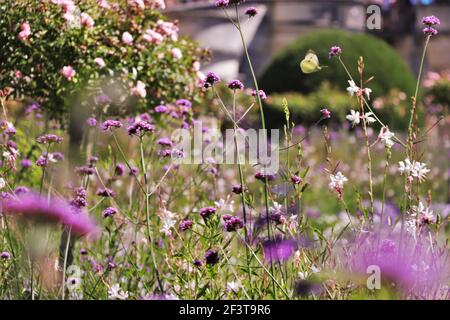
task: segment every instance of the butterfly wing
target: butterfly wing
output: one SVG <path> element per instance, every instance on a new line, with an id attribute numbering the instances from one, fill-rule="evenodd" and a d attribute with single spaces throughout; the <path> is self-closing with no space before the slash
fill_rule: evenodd
<path id="1" fill-rule="evenodd" d="M 306 73 L 307 74 L 319 71 L 321 69 L 317 55 L 312 50 L 308 50 L 308 51 L 304 59 L 301 61 L 300 65 L 302 72 Z"/>

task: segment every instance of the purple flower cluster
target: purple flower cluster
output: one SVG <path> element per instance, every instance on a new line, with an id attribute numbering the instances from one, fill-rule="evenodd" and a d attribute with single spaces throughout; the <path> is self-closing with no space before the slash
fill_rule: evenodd
<path id="1" fill-rule="evenodd" d="M 95 173 L 95 169 L 93 167 L 89 166 L 82 166 L 75 168 L 76 173 L 81 176 L 86 175 L 93 175 Z"/>
<path id="2" fill-rule="evenodd" d="M 265 100 L 267 99 L 267 95 L 266 94 L 263 90 L 259 90 L 259 96 L 261 100 Z M 254 97 L 258 96 L 257 95 L 257 94 L 256 90 L 253 90 L 252 95 Z"/>
<path id="3" fill-rule="evenodd" d="M 109 207 L 105 209 L 102 212 L 102 216 L 104 219 L 110 217 L 112 217 L 119 212 L 118 211 L 116 208 L 112 207 Z"/>
<path id="4" fill-rule="evenodd" d="M 82 235 L 87 235 L 95 237 L 99 236 L 99 230 L 95 222 L 83 210 L 76 210 L 67 202 L 59 198 L 46 199 L 48 197 L 41 197 L 39 194 L 32 192 L 23 193 L 13 198 L 3 200 L 3 212 L 10 214 L 21 215 L 27 218 L 32 218 L 42 222 L 57 222 L 70 227 L 74 234 Z"/>
<path id="5" fill-rule="evenodd" d="M 112 130 L 114 128 L 118 128 L 122 127 L 122 123 L 120 121 L 116 120 L 105 120 L 102 125 L 102 129 L 103 131 Z"/>
<path id="6" fill-rule="evenodd" d="M 3 260 L 9 260 L 11 258 L 11 254 L 9 252 L 5 251 L 4 251 L 0 253 L 0 259 Z"/>
<path id="7" fill-rule="evenodd" d="M 238 230 L 243 228 L 244 226 L 244 222 L 238 217 L 233 216 L 226 214 L 222 216 L 222 217 L 225 223 L 225 230 L 229 232 L 237 231 Z"/>
<path id="8" fill-rule="evenodd" d="M 333 46 L 330 48 L 329 55 L 330 60 L 331 58 L 340 56 L 342 52 L 342 49 L 338 46 Z"/>
<path id="9" fill-rule="evenodd" d="M 86 121 L 87 125 L 91 127 L 95 127 L 97 124 L 97 120 L 93 117 L 89 117 Z"/>
<path id="10" fill-rule="evenodd" d="M 87 202 L 86 197 L 87 199 L 87 194 L 86 190 L 82 187 L 80 187 L 75 190 L 75 196 L 73 200 L 71 201 L 71 205 L 75 207 L 76 208 L 80 208 L 85 207 L 87 206 Z"/>
<path id="11" fill-rule="evenodd" d="M 331 118 L 331 112 L 326 108 L 322 109 L 320 111 L 322 115 L 323 120 L 324 119 L 328 119 Z"/>
<path id="12" fill-rule="evenodd" d="M 243 188 L 245 193 L 247 191 L 246 187 L 242 188 L 243 187 L 239 184 L 237 184 L 232 186 L 232 192 L 236 194 L 241 194 L 243 192 Z"/>
<path id="13" fill-rule="evenodd" d="M 207 250 L 204 257 L 206 264 L 210 265 L 214 265 L 218 263 L 220 259 L 219 255 L 217 250 L 212 249 L 208 249 L 210 250 Z"/>
<path id="14" fill-rule="evenodd" d="M 160 113 L 164 113 L 168 112 L 169 108 L 168 110 L 167 106 L 163 105 L 158 105 L 160 106 L 156 106 L 154 110 L 155 112 Z"/>
<path id="15" fill-rule="evenodd" d="M 212 86 L 216 83 L 220 81 L 220 77 L 216 74 L 215 73 L 210 71 L 211 72 L 208 72 L 204 81 L 204 87 L 207 88 L 211 87 Z"/>
<path id="16" fill-rule="evenodd" d="M 245 10 L 245 14 L 251 18 L 252 17 L 256 16 L 258 13 L 258 9 L 255 7 L 250 7 Z"/>
<path id="17" fill-rule="evenodd" d="M 141 137 L 142 136 L 146 133 L 149 132 L 153 132 L 155 129 L 155 127 L 147 121 L 141 120 L 134 123 L 128 127 L 127 131 L 129 135 L 133 135 Z"/>
<path id="18" fill-rule="evenodd" d="M 98 196 L 105 197 L 109 197 L 114 198 L 116 195 L 116 193 L 112 190 L 108 188 L 101 188 L 97 190 L 96 195 Z"/>
<path id="19" fill-rule="evenodd" d="M 257 172 L 255 175 L 255 179 L 262 181 L 266 181 L 267 178 L 267 181 L 271 181 L 275 180 L 276 176 L 273 174 L 266 174 L 262 172 Z"/>
<path id="20" fill-rule="evenodd" d="M 279 239 L 272 240 L 264 241 L 263 246 L 264 258 L 266 262 L 281 261 L 285 261 L 289 259 L 295 251 L 296 245 L 295 241 L 292 239 L 285 240 Z"/>
<path id="21" fill-rule="evenodd" d="M 440 20 L 436 17 L 433 15 L 431 16 L 427 16 L 422 18 L 422 22 L 426 27 L 423 29 L 423 33 L 430 36 L 436 35 L 438 34 L 438 30 L 433 27 L 440 24 Z"/>
<path id="22" fill-rule="evenodd" d="M 302 178 L 296 175 L 293 175 L 291 178 L 291 182 L 295 184 L 301 184 L 303 182 Z"/>
<path id="23" fill-rule="evenodd" d="M 37 138 L 36 139 L 37 142 L 41 144 L 50 143 L 61 143 L 63 140 L 63 138 L 58 136 L 54 134 L 47 134 L 40 136 Z"/>
<path id="24" fill-rule="evenodd" d="M 229 0 L 216 0 L 215 2 L 215 6 L 218 7 L 227 7 L 229 4 Z"/>
<path id="25" fill-rule="evenodd" d="M 244 86 L 242 82 L 238 80 L 232 80 L 228 82 L 228 88 L 232 90 L 243 90 L 244 88 Z"/>
<path id="26" fill-rule="evenodd" d="M 214 207 L 203 207 L 205 208 L 201 208 L 199 212 L 200 216 L 204 218 L 205 219 L 209 218 L 209 217 L 215 213 L 216 213 L 217 209 Z"/>
<path id="27" fill-rule="evenodd" d="M 119 176 L 123 176 L 124 173 L 126 169 L 126 166 L 124 164 L 120 163 L 118 163 L 115 168 L 115 175 Z"/>
<path id="28" fill-rule="evenodd" d="M 183 220 L 185 221 L 181 221 L 179 225 L 179 230 L 181 231 L 185 231 L 191 228 L 192 228 L 193 224 L 194 223 L 190 220 Z"/>

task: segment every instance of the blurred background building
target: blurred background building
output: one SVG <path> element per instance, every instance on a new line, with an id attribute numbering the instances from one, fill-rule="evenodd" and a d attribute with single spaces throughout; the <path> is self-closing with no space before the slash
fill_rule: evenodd
<path id="1" fill-rule="evenodd" d="M 370 33 L 387 41 L 403 58 L 415 73 L 417 70 L 424 39 L 422 32 L 421 17 L 434 14 L 440 17 L 439 35 L 431 42 L 425 69 L 430 70 L 450 69 L 450 0 L 261 0 L 255 1 L 247 0 L 246 5 L 258 6 L 259 14 L 249 22 L 247 17 L 242 18 L 249 49 L 255 64 L 256 73 L 260 73 L 271 57 L 301 36 L 320 29 L 338 29 L 360 33 Z M 245 65 L 239 35 L 220 9 L 214 8 L 214 0 L 166 0 L 167 8 L 164 12 L 174 19 L 178 20 L 183 33 L 198 41 L 204 47 L 210 48 L 213 53 L 211 64 L 206 68 L 217 72 L 227 79 L 248 75 Z M 381 6 L 382 18 L 381 30 L 368 30 L 366 26 L 367 8 L 371 3 Z"/>

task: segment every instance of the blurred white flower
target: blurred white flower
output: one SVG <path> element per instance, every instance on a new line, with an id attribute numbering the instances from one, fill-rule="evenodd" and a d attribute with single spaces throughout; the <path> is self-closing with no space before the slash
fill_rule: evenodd
<path id="1" fill-rule="evenodd" d="M 108 296 L 110 300 L 127 300 L 129 296 L 129 293 L 126 291 L 124 291 L 121 289 L 119 284 L 113 284 L 108 291 Z"/>
<path id="2" fill-rule="evenodd" d="M 388 148 L 390 148 L 394 145 L 394 141 L 391 139 L 393 139 L 395 135 L 386 127 L 383 127 L 380 132 L 379 137 L 380 141 Z"/>
<path id="3" fill-rule="evenodd" d="M 349 85 L 350 85 L 347 89 L 347 91 L 352 95 L 350 96 L 354 96 L 354 94 L 358 93 L 360 89 L 358 86 L 356 86 L 355 82 L 352 80 L 348 80 Z"/>
<path id="4" fill-rule="evenodd" d="M 360 113 L 358 111 L 354 111 L 353 109 L 349 111 L 351 113 L 346 116 L 346 119 L 352 123 L 352 126 L 358 125 L 360 122 Z"/>

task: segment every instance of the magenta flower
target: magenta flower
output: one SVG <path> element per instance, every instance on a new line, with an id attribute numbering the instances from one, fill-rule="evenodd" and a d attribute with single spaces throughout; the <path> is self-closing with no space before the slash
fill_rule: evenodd
<path id="1" fill-rule="evenodd" d="M 81 24 L 89 29 L 92 29 L 94 26 L 94 21 L 90 15 L 84 12 L 80 14 L 80 18 Z"/>
<path id="2" fill-rule="evenodd" d="M 229 232 L 237 231 L 238 230 L 243 228 L 244 227 L 244 223 L 239 217 L 235 217 L 230 215 L 223 215 L 222 217 L 225 223 L 225 230 Z"/>
<path id="3" fill-rule="evenodd" d="M 105 120 L 102 125 L 102 129 L 103 131 L 112 130 L 114 128 L 118 128 L 122 127 L 122 123 L 120 121 L 116 120 Z"/>
<path id="4" fill-rule="evenodd" d="M 132 87 L 130 91 L 132 95 L 137 96 L 143 98 L 145 98 L 147 94 L 146 88 L 145 84 L 141 81 L 137 81 L 136 86 Z"/>
<path id="5" fill-rule="evenodd" d="M 0 259 L 3 260 L 9 260 L 11 258 L 11 254 L 9 252 L 5 251 L 4 251 L 0 253 Z"/>
<path id="6" fill-rule="evenodd" d="M 214 207 L 203 207 L 205 208 L 201 208 L 199 212 L 200 216 L 204 218 L 204 219 L 208 218 L 215 213 L 216 213 L 217 209 Z"/>
<path id="7" fill-rule="evenodd" d="M 166 138 L 161 138 L 157 141 L 157 145 L 158 144 L 162 146 L 166 146 L 168 147 L 172 146 L 173 142 L 170 139 Z"/>
<path id="8" fill-rule="evenodd" d="M 267 95 L 266 94 L 263 90 L 259 90 L 259 92 L 258 93 L 261 100 L 265 100 L 267 99 Z M 257 94 L 256 90 L 253 90 L 252 92 L 252 96 L 255 97 L 257 96 Z"/>
<path id="9" fill-rule="evenodd" d="M 87 126 L 94 127 L 97 125 L 97 120 L 93 117 L 89 117 L 86 121 L 86 123 L 89 125 Z"/>
<path id="10" fill-rule="evenodd" d="M 301 184 L 303 182 L 302 178 L 296 175 L 293 175 L 291 178 L 292 183 L 297 184 Z"/>
<path id="11" fill-rule="evenodd" d="M 218 7 L 227 7 L 229 4 L 229 0 L 216 0 L 215 2 L 215 6 Z"/>
<path id="12" fill-rule="evenodd" d="M 27 22 L 25 22 L 21 24 L 20 28 L 21 30 L 18 36 L 18 38 L 22 41 L 24 41 L 28 39 L 31 34 L 31 28 L 29 23 Z"/>
<path id="13" fill-rule="evenodd" d="M 258 13 L 258 9 L 255 7 L 250 7 L 246 9 L 245 14 L 249 16 L 249 18 L 256 16 Z"/>
<path id="14" fill-rule="evenodd" d="M 9 199 L 3 200 L 3 212 L 9 214 L 20 215 L 26 218 L 31 218 L 43 222 L 53 222 L 60 223 L 71 229 L 72 233 L 82 236 L 88 236 L 96 238 L 101 234 L 94 220 L 87 215 L 87 213 L 81 210 L 76 210 L 67 202 L 59 198 L 53 198 L 49 200 L 45 197 L 42 197 L 36 193 L 32 192 L 23 193 Z"/>
<path id="15" fill-rule="evenodd" d="M 64 66 L 61 70 L 60 72 L 62 76 L 66 78 L 69 82 L 70 81 L 75 77 L 76 73 L 76 72 L 73 67 L 69 66 Z"/>
<path id="16" fill-rule="evenodd" d="M 207 88 L 211 87 L 212 86 L 216 83 L 220 81 L 220 77 L 215 73 L 210 71 L 211 72 L 208 72 L 204 81 L 204 87 Z"/>
<path id="17" fill-rule="evenodd" d="M 63 140 L 63 138 L 58 136 L 54 134 L 46 134 L 41 136 L 40 136 L 37 138 L 36 139 L 37 142 L 41 144 L 44 144 L 49 143 L 47 144 L 54 143 L 61 143 Z"/>
<path id="18" fill-rule="evenodd" d="M 156 106 L 154 110 L 156 111 L 154 112 L 160 113 L 164 113 L 168 112 L 168 108 L 164 105 L 158 105 L 160 106 Z"/>
<path id="19" fill-rule="evenodd" d="M 124 32 L 122 35 L 122 42 L 127 45 L 132 45 L 133 41 L 133 39 L 132 35 L 128 32 Z"/>
<path id="20" fill-rule="evenodd" d="M 179 225 L 179 230 L 181 231 L 185 231 L 191 228 L 192 228 L 193 224 L 194 223 L 190 220 L 183 220 L 185 221 L 181 221 Z"/>
<path id="21" fill-rule="evenodd" d="M 102 213 L 102 217 L 105 219 L 109 217 L 112 217 L 119 212 L 118 211 L 116 208 L 112 207 L 107 207 L 109 208 L 104 209 Z"/>
<path id="22" fill-rule="evenodd" d="M 105 197 L 109 197 L 114 198 L 116 195 L 116 193 L 112 190 L 108 188 L 101 188 L 97 190 L 96 195 L 98 196 Z"/>
<path id="23" fill-rule="evenodd" d="M 427 26 L 429 26 L 440 25 L 440 21 L 439 18 L 438 18 L 433 15 L 431 16 L 427 16 L 422 18 L 422 23 Z"/>
<path id="24" fill-rule="evenodd" d="M 331 118 L 331 112 L 326 108 L 322 109 L 320 111 L 322 115 L 323 120 L 324 119 L 328 119 Z"/>
<path id="25" fill-rule="evenodd" d="M 204 257 L 206 264 L 210 265 L 214 265 L 218 263 L 220 259 L 220 257 L 218 251 L 213 249 L 208 249 L 210 250 L 207 250 Z"/>
<path id="26" fill-rule="evenodd" d="M 103 58 L 99 57 L 97 58 L 95 58 L 94 61 L 100 68 L 104 68 L 106 65 L 106 64 Z"/>
<path id="27" fill-rule="evenodd" d="M 133 135 L 141 137 L 143 135 L 147 132 L 153 132 L 155 129 L 155 127 L 147 121 L 141 120 L 134 123 L 128 127 L 127 131 L 129 135 Z"/>
<path id="28" fill-rule="evenodd" d="M 228 82 L 228 88 L 232 90 L 243 90 L 244 88 L 244 86 L 241 81 L 237 80 L 232 80 Z"/>
<path id="29" fill-rule="evenodd" d="M 333 57 L 337 57 L 341 55 L 342 51 L 342 49 L 338 46 L 333 46 L 330 48 L 329 55 L 330 60 Z"/>

